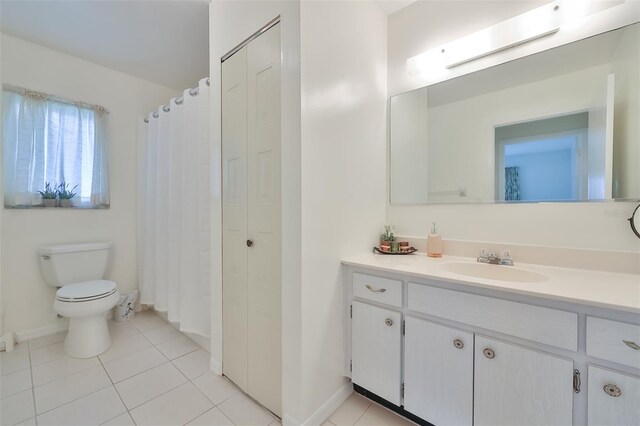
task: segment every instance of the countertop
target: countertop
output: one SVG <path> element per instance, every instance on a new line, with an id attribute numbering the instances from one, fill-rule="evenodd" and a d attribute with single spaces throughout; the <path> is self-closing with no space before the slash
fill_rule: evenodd
<path id="1" fill-rule="evenodd" d="M 587 270 L 518 263 L 514 266 L 487 265 L 487 267 L 504 268 L 517 268 L 545 275 L 549 279 L 542 282 L 515 282 L 472 277 L 444 270 L 443 266 L 449 263 L 476 263 L 475 259 L 445 255 L 441 258 L 429 258 L 426 254 L 416 253 L 412 255 L 386 255 L 370 253 L 342 260 L 342 264 L 387 272 L 393 272 L 420 278 L 432 279 L 466 285 L 473 287 L 490 289 L 531 296 L 635 313 L 640 314 L 640 275 L 601 271 Z"/>

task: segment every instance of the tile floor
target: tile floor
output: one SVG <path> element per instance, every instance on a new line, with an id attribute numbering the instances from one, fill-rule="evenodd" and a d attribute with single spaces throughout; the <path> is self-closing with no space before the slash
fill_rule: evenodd
<path id="1" fill-rule="evenodd" d="M 280 420 L 244 394 L 228 379 L 213 374 L 209 369 L 209 354 L 151 311 L 140 312 L 131 322 L 109 324 L 113 342 L 108 351 L 97 357 L 86 359 L 75 359 L 64 355 L 64 332 L 18 344 L 12 352 L 0 352 L 0 425 L 144 425 L 246 425 L 257 426 L 280 425 Z M 325 425 L 410 425 L 408 421 L 354 393 L 329 419 Z"/>

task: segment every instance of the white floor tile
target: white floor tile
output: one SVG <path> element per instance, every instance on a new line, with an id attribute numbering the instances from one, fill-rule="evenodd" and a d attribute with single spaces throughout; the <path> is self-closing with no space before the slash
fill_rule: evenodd
<path id="1" fill-rule="evenodd" d="M 27 390 L 20 393 L 4 398 L 0 402 L 0 424 L 4 426 L 14 425 L 27 420 L 35 416 L 32 391 L 31 390 Z"/>
<path id="2" fill-rule="evenodd" d="M 361 426 L 407 426 L 414 425 L 414 423 L 404 418 L 377 404 L 372 404 L 365 412 L 355 424 Z"/>
<path id="3" fill-rule="evenodd" d="M 150 310 L 146 310 L 136 314 L 134 318 L 131 322 L 140 332 L 146 332 L 155 328 L 168 324 L 154 312 Z"/>
<path id="4" fill-rule="evenodd" d="M 188 423 L 188 425 L 199 426 L 234 426 L 233 422 L 227 417 L 219 410 L 217 408 L 213 408 L 203 414 L 197 418 Z"/>
<path id="5" fill-rule="evenodd" d="M 143 350 L 114 360 L 104 364 L 104 366 L 112 381 L 116 383 L 135 375 L 169 361 L 164 355 L 153 346 Z"/>
<path id="6" fill-rule="evenodd" d="M 143 333 L 147 339 L 155 345 L 157 345 L 166 341 L 173 339 L 182 335 L 177 329 L 170 324 L 166 323 L 164 325 L 154 328 Z"/>
<path id="7" fill-rule="evenodd" d="M 27 368 L 30 366 L 29 354 L 28 350 L 14 350 L 10 352 L 0 352 L 0 372 L 2 376 Z"/>
<path id="8" fill-rule="evenodd" d="M 97 357 L 81 359 L 77 358 L 72 358 L 65 355 L 62 358 L 32 367 L 33 381 L 35 387 L 93 367 L 100 364 L 100 363 Z"/>
<path id="9" fill-rule="evenodd" d="M 280 419 L 276 419 L 276 420 L 272 422 L 269 426 L 282 426 L 282 423 Z"/>
<path id="10" fill-rule="evenodd" d="M 267 426 L 277 418 L 274 415 L 264 408 L 260 406 L 254 401 L 243 393 L 238 393 L 217 406 L 221 411 L 237 425 L 242 426 Z"/>
<path id="11" fill-rule="evenodd" d="M 121 415 L 102 424 L 102 426 L 135 426 L 135 424 L 129 413 L 128 412 Z"/>
<path id="12" fill-rule="evenodd" d="M 124 337 L 140 334 L 139 330 L 133 326 L 132 322 L 129 321 L 123 322 L 108 321 L 109 332 L 113 342 L 114 341 Z"/>
<path id="13" fill-rule="evenodd" d="M 162 395 L 132 410 L 131 414 L 134 420 L 137 425 L 182 425 L 202 414 L 213 407 L 212 403 L 191 383 L 187 383 Z"/>
<path id="14" fill-rule="evenodd" d="M 41 347 L 36 349 L 30 350 L 31 354 L 31 365 L 35 366 L 41 364 L 65 357 L 66 355 L 64 349 L 64 341 L 63 341 Z"/>
<path id="15" fill-rule="evenodd" d="M 211 358 L 209 353 L 203 349 L 199 349 L 175 359 L 172 361 L 177 368 L 191 380 L 210 371 L 210 360 Z"/>
<path id="16" fill-rule="evenodd" d="M 31 418 L 17 424 L 16 426 L 36 426 L 36 418 L 34 417 Z"/>
<path id="17" fill-rule="evenodd" d="M 109 387 L 85 396 L 81 398 L 40 415 L 37 417 L 38 425 L 42 426 L 47 425 L 51 425 L 58 426 L 63 425 L 67 426 L 78 425 L 86 426 L 93 425 L 98 425 L 121 414 L 127 412 L 113 386 Z"/>
<path id="18" fill-rule="evenodd" d="M 99 365 L 78 373 L 71 375 L 62 378 L 34 388 L 36 408 L 38 414 L 45 412 L 62 405 L 109 386 L 111 386 L 111 382 L 101 365 Z"/>
<path id="19" fill-rule="evenodd" d="M 193 380 L 193 383 L 211 400 L 214 405 L 217 405 L 234 395 L 240 391 L 234 384 L 225 377 L 216 375 L 211 372 L 209 372 Z"/>
<path id="20" fill-rule="evenodd" d="M 354 393 L 327 419 L 335 425 L 340 426 L 347 425 L 351 426 L 362 416 L 372 403 L 371 401 L 358 394 Z"/>
<path id="21" fill-rule="evenodd" d="M 117 339 L 113 339 L 110 348 L 104 353 L 99 355 L 100 360 L 105 363 L 116 359 L 142 350 L 152 346 L 152 344 L 141 334 L 132 334 Z"/>
<path id="22" fill-rule="evenodd" d="M 174 359 L 181 356 L 198 349 L 199 347 L 191 340 L 182 334 L 181 336 L 175 338 L 157 345 L 157 347 L 164 355 L 170 359 Z"/>
<path id="23" fill-rule="evenodd" d="M 32 350 L 40 348 L 49 345 L 61 342 L 66 338 L 67 331 L 62 332 L 34 339 L 28 341 L 29 349 Z"/>
<path id="24" fill-rule="evenodd" d="M 129 409 L 133 408 L 158 396 L 186 382 L 186 378 L 181 374 L 177 368 L 170 363 L 166 363 L 152 369 L 129 378 L 115 385 L 123 400 Z"/>
<path id="25" fill-rule="evenodd" d="M 31 373 L 31 369 L 27 368 L 9 374 L 3 375 L 0 381 L 0 398 L 4 398 L 21 392 L 32 388 Z"/>

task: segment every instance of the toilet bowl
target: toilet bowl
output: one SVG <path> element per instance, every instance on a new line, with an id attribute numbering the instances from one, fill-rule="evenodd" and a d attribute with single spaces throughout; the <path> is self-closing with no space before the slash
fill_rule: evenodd
<path id="1" fill-rule="evenodd" d="M 120 297 L 116 285 L 113 281 L 101 280 L 94 280 L 67 285 L 59 289 L 56 293 L 56 299 L 53 306 L 55 312 L 70 320 L 68 333 L 65 342 L 65 352 L 72 357 L 81 358 L 88 358 L 101 354 L 109 348 L 111 341 L 106 318 L 106 313 L 116 305 Z"/>
<path id="2" fill-rule="evenodd" d="M 41 269 L 47 284 L 58 288 L 52 309 L 58 314 L 69 319 L 69 327 L 65 342 L 65 352 L 70 356 L 78 358 L 87 358 L 96 356 L 106 351 L 111 343 L 107 321 L 107 314 L 119 301 L 120 295 L 115 282 L 102 279 L 107 273 L 112 246 L 110 242 L 90 243 L 58 245 L 39 247 Z"/>

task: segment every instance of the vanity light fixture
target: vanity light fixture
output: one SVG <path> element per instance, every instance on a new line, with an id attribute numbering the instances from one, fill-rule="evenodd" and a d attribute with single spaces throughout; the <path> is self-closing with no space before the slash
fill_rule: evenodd
<path id="1" fill-rule="evenodd" d="M 407 72 L 410 76 L 427 75 L 432 79 L 436 79 L 447 74 L 452 68 L 472 61 L 531 41 L 557 32 L 563 27 L 578 21 L 591 13 L 593 0 L 558 0 L 552 3 L 542 6 L 463 37 L 444 45 L 407 59 L 406 66 Z M 624 3 L 624 1 L 614 1 L 609 7 L 615 4 Z"/>

